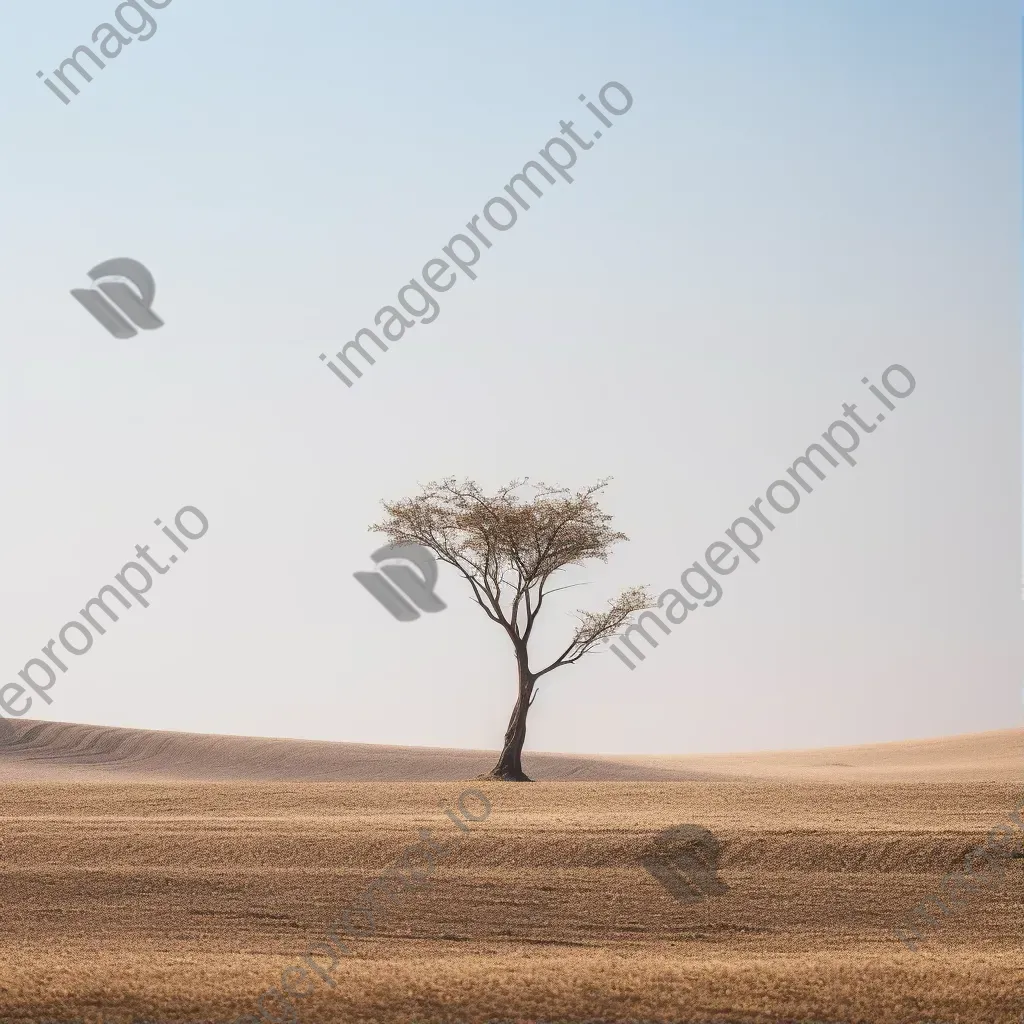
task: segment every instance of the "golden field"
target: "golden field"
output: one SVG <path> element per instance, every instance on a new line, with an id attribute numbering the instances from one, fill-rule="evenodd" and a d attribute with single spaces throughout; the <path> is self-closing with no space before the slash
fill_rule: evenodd
<path id="1" fill-rule="evenodd" d="M 910 952 L 895 937 L 913 907 L 1023 803 L 1024 733 L 1018 730 L 926 741 L 801 752 L 681 757 L 593 757 L 527 754 L 525 767 L 542 782 L 517 784 L 471 781 L 494 761 L 494 753 L 191 735 L 8 721 L 0 738 L 0 1022 L 233 1022 L 303 957 L 424 830 L 445 846 L 428 881 L 387 898 L 373 933 L 354 940 L 327 980 L 293 971 L 293 1004 L 300 1022 L 666 1021 L 1020 1024 L 1024 1015 L 1024 859 L 1009 859 L 1001 881 L 964 890 Z M 729 892 L 690 905 L 677 902 L 640 864 L 657 832 L 686 822 L 709 828 L 723 845 L 718 874 Z M 468 787 L 486 793 L 492 813 L 462 833 L 444 813 Z M 289 1019 L 275 1000 L 266 1006 L 281 1021 Z"/>

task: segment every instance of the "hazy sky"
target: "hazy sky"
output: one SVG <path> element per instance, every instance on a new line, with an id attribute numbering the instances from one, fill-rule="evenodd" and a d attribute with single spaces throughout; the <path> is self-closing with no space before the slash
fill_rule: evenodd
<path id="1" fill-rule="evenodd" d="M 448 474 L 494 486 L 518 475 L 575 486 L 613 475 L 605 503 L 631 541 L 550 603 L 545 650 L 570 633 L 576 607 L 597 608 L 627 583 L 666 589 L 853 401 L 868 418 L 881 408 L 860 381 L 902 363 L 918 383 L 858 449 L 764 539 L 759 555 L 722 580 L 722 600 L 693 614 L 632 672 L 607 653 L 545 677 L 531 715 L 528 748 L 565 751 L 692 752 L 869 742 L 1017 726 L 1021 718 L 1020 23 L 1016 3 L 801 3 L 398 3 L 174 1 L 155 13 L 156 35 L 132 42 L 65 106 L 39 81 L 114 14 L 115 0 L 51 0 L 42 19 L 31 4 L 10 8 L 2 75 L 2 395 L 4 514 L 0 627 L 5 685 L 145 543 L 162 563 L 174 549 L 154 524 L 190 504 L 208 516 L 209 529 L 88 652 L 76 658 L 30 717 L 153 728 L 461 747 L 497 746 L 515 698 L 510 644 L 444 567 L 438 589 L 447 611 L 397 623 L 352 579 L 384 539 L 367 532 L 381 501 Z M 349 390 L 317 358 L 350 340 L 570 118 L 588 139 L 597 123 L 584 106 L 611 79 L 627 86 L 635 103 L 520 220 L 439 301 L 437 320 L 414 327 Z M 97 262 L 126 255 L 152 270 L 163 329 L 114 340 L 70 296 Z"/>

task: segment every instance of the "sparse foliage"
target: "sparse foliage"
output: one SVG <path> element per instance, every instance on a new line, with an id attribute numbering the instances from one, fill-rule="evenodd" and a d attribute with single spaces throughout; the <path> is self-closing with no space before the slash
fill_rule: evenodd
<path id="1" fill-rule="evenodd" d="M 448 478 L 422 486 L 420 496 L 382 503 L 387 517 L 369 529 L 385 533 L 391 543 L 416 543 L 430 549 L 439 560 L 454 567 L 469 583 L 473 596 L 490 620 L 503 628 L 513 645 L 518 665 L 518 698 L 506 732 L 503 751 L 489 777 L 529 782 L 522 768 L 521 755 L 526 733 L 526 720 L 538 680 L 557 668 L 575 663 L 630 623 L 631 616 L 654 605 L 654 599 L 644 586 L 627 587 L 601 611 L 578 611 L 578 622 L 567 646 L 546 666 L 535 670 L 530 663 L 528 647 L 539 613 L 549 595 L 565 588 L 548 585 L 557 572 L 596 559 L 606 563 L 612 546 L 629 538 L 610 527 L 611 517 L 600 509 L 595 496 L 608 484 L 605 479 L 574 493 L 568 489 L 516 479 L 489 496 L 473 481 Z M 523 500 L 518 493 L 528 486 L 535 492 L 531 500 Z"/>

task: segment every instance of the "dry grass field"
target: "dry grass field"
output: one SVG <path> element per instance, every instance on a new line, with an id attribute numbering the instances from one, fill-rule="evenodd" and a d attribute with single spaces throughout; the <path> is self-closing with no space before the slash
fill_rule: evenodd
<path id="1" fill-rule="evenodd" d="M 1017 731 L 847 749 L 706 757 L 577 757 L 533 754 L 525 758 L 536 784 L 473 782 L 494 754 L 159 733 L 8 721 L 0 738 L 0 1022 L 233 1022 L 309 952 L 322 971 L 291 971 L 292 1009 L 269 1000 L 267 1020 L 308 1022 L 657 1021 L 1020 1024 L 1024 1011 L 1024 859 L 1008 859 L 1002 881 L 965 890 L 911 952 L 894 936 L 914 905 L 1023 802 L 1024 733 Z M 639 864 L 659 831 L 686 822 L 709 828 L 723 844 L 718 875 L 729 891 L 698 902 L 681 904 Z M 373 933 L 352 939 L 335 969 L 316 945 L 425 828 L 443 847 L 428 881 L 384 898 Z M 486 793 L 493 811 L 463 833 L 444 813 L 467 787 Z"/>

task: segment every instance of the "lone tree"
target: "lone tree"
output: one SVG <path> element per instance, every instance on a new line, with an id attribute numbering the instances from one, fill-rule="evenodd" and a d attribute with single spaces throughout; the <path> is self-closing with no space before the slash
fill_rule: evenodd
<path id="1" fill-rule="evenodd" d="M 573 494 L 568 490 L 535 483 L 533 500 L 523 501 L 516 494 L 529 480 L 514 480 L 488 497 L 475 482 L 447 479 L 422 486 L 420 496 L 382 503 L 387 518 L 369 529 L 385 533 L 392 544 L 419 544 L 432 551 L 438 560 L 456 568 L 469 583 L 475 599 L 490 620 L 499 625 L 511 640 L 518 667 L 518 694 L 497 764 L 485 778 L 512 781 L 531 781 L 523 771 L 521 757 L 526 735 L 526 723 L 538 680 L 555 669 L 575 663 L 629 622 L 631 616 L 656 603 L 644 587 L 628 587 L 601 612 L 578 612 L 578 623 L 566 649 L 544 668 L 533 669 L 527 649 L 546 596 L 565 587 L 548 588 L 556 573 L 594 558 L 606 563 L 611 546 L 629 538 L 609 527 L 611 517 L 600 510 L 595 497 L 607 484 L 606 479 Z"/>

